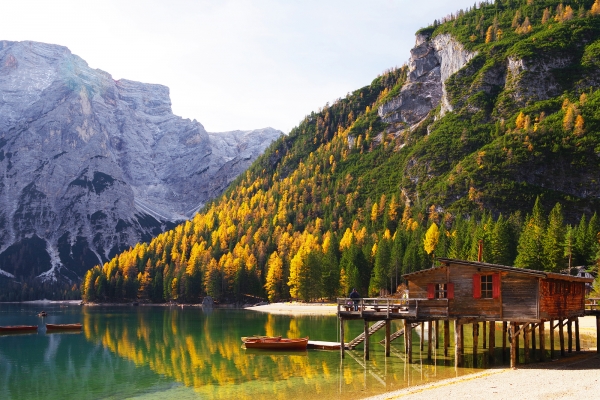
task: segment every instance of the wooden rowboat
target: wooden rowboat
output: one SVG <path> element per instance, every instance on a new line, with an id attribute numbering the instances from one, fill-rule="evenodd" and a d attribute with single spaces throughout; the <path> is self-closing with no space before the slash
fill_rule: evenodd
<path id="1" fill-rule="evenodd" d="M 25 325 L 17 325 L 15 326 L 0 326 L 0 333 L 23 332 L 26 331 L 37 331 L 38 327 L 37 325 L 33 326 Z"/>
<path id="2" fill-rule="evenodd" d="M 82 329 L 82 325 L 81 323 L 78 323 L 74 324 L 46 324 L 47 331 L 48 330 L 80 330 Z"/>
<path id="3" fill-rule="evenodd" d="M 248 349 L 280 350 L 306 350 L 308 342 L 308 337 L 304 338 L 293 339 L 277 337 L 272 337 L 268 338 L 249 338 L 244 341 L 244 346 Z"/>

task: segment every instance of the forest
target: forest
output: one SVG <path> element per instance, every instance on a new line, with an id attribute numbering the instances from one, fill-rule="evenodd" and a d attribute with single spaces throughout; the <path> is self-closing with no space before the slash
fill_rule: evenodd
<path id="1" fill-rule="evenodd" d="M 199 302 L 207 294 L 221 302 L 243 302 L 251 298 L 307 301 L 345 296 L 354 286 L 363 295 L 373 296 L 395 292 L 402 281 L 402 274 L 432 267 L 435 256 L 476 260 L 478 240 L 484 243 L 483 262 L 556 272 L 582 265 L 595 274 L 600 261 L 597 181 L 600 152 L 600 95 L 589 78 L 600 70 L 600 2 L 585 1 L 502 0 L 480 4 L 447 17 L 422 30 L 431 34 L 450 33 L 479 54 L 468 65 L 476 74 L 456 74 L 446 83 L 454 111 L 439 119 L 432 114 L 418 126 L 400 128 L 383 123 L 376 109 L 397 95 L 407 79 L 408 66 L 388 70 L 368 85 L 306 116 L 296 128 L 276 142 L 219 198 L 206 206 L 194 218 L 146 243 L 142 243 L 87 272 L 80 290 L 85 301 Z M 567 50 L 576 62 L 555 72 L 564 90 L 556 97 L 518 104 L 509 90 L 483 88 L 472 80 L 501 59 L 551 54 Z M 558 190 L 557 165 L 570 173 Z M 530 171 L 535 171 L 543 178 L 529 179 Z"/>

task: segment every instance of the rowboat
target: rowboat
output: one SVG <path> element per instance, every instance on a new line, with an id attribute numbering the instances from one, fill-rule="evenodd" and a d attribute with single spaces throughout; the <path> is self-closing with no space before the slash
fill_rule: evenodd
<path id="1" fill-rule="evenodd" d="M 0 333 L 24 332 L 27 331 L 37 331 L 38 327 L 37 325 L 32 326 L 26 325 L 18 325 L 14 326 L 0 326 Z"/>
<path id="2" fill-rule="evenodd" d="M 268 337 L 266 338 L 247 338 L 244 342 L 245 348 L 250 349 L 279 350 L 306 350 L 308 342 L 309 337 L 295 339 L 276 337 Z"/>
<path id="3" fill-rule="evenodd" d="M 82 328 L 82 324 L 80 323 L 77 323 L 73 324 L 46 324 L 47 331 L 48 330 L 81 330 Z"/>

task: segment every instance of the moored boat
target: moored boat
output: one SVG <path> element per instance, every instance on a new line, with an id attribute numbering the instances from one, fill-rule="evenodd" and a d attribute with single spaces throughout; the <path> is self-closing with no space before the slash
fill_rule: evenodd
<path id="1" fill-rule="evenodd" d="M 82 328 L 82 324 L 80 323 L 77 323 L 73 324 L 46 324 L 47 331 L 48 330 L 81 330 Z"/>
<path id="2" fill-rule="evenodd" d="M 37 331 L 38 327 L 37 325 L 32 326 L 28 325 L 18 325 L 14 326 L 0 326 L 0 333 L 24 332 L 27 331 Z"/>
<path id="3" fill-rule="evenodd" d="M 306 350 L 309 337 L 293 339 L 277 337 L 255 338 L 247 338 L 244 342 L 244 346 L 248 349 L 282 350 Z"/>

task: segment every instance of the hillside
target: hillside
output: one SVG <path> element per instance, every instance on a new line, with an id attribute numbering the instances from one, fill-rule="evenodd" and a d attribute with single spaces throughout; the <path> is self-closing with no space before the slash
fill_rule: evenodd
<path id="1" fill-rule="evenodd" d="M 160 302 L 174 299 L 194 301 L 207 294 L 225 301 L 239 300 L 246 294 L 274 299 L 335 297 L 356 286 L 363 295 L 396 290 L 401 274 L 429 267 L 434 255 L 474 260 L 478 240 L 484 240 L 484 261 L 554 271 L 577 265 L 593 267 L 598 261 L 600 148 L 598 75 L 600 63 L 600 4 L 591 1 L 567 2 L 533 0 L 521 1 L 505 0 L 459 12 L 418 32 L 409 65 L 383 74 L 370 84 L 308 116 L 286 137 L 279 139 L 219 198 L 186 223 L 89 271 L 82 288 L 86 301 L 137 299 Z"/>

